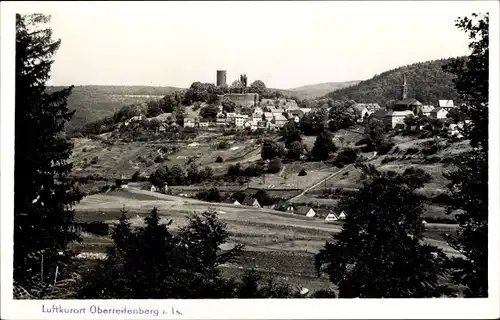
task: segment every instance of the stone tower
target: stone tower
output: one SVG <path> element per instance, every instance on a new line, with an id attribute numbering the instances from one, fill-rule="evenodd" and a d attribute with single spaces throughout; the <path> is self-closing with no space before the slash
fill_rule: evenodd
<path id="1" fill-rule="evenodd" d="M 403 81 L 401 98 L 403 100 L 407 98 L 407 89 L 406 74 L 403 74 Z"/>

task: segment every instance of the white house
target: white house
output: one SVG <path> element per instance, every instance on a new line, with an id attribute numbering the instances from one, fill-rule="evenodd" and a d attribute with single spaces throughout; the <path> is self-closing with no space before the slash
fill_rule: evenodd
<path id="1" fill-rule="evenodd" d="M 325 221 L 336 221 L 338 220 L 337 216 L 333 213 L 329 213 L 325 219 Z"/>
<path id="2" fill-rule="evenodd" d="M 338 216 L 338 220 L 345 220 L 346 218 L 346 216 L 344 212 L 342 211 Z"/>
<path id="3" fill-rule="evenodd" d="M 453 101 L 454 100 L 439 100 L 438 102 L 438 106 L 439 108 L 443 108 L 447 110 L 448 111 L 455 107 Z"/>
<path id="4" fill-rule="evenodd" d="M 157 192 L 157 190 L 156 186 L 152 185 L 150 189 L 151 192 Z"/>
<path id="5" fill-rule="evenodd" d="M 404 110 L 402 111 L 390 111 L 385 114 L 384 119 L 384 125 L 389 128 L 404 127 L 405 127 L 404 119 L 408 116 L 414 116 L 414 113 L 410 110 Z"/>
<path id="6" fill-rule="evenodd" d="M 445 119 L 448 113 L 447 109 L 440 107 L 438 107 L 431 111 L 431 117 L 437 119 Z"/>
<path id="7" fill-rule="evenodd" d="M 422 105 L 421 107 L 422 115 L 425 116 L 429 117 L 431 114 L 432 110 L 434 110 L 435 109 L 433 105 Z"/>
<path id="8" fill-rule="evenodd" d="M 199 122 L 199 127 L 202 128 L 208 128 L 210 124 L 210 120 L 208 119 L 201 119 Z"/>
<path id="9" fill-rule="evenodd" d="M 184 121 L 184 127 L 189 127 L 194 128 L 195 126 L 195 120 L 191 118 L 186 118 Z"/>
<path id="10" fill-rule="evenodd" d="M 296 212 L 301 215 L 305 215 L 307 217 L 313 217 L 317 214 L 316 213 L 311 207 L 307 206 L 302 206 L 304 207 L 299 207 Z"/>
<path id="11" fill-rule="evenodd" d="M 308 113 L 313 109 L 309 108 L 300 108 L 300 109 L 304 114 Z"/>
<path id="12" fill-rule="evenodd" d="M 238 114 L 234 119 L 236 127 L 243 127 L 248 118 L 248 117 L 249 116 L 245 115 Z"/>

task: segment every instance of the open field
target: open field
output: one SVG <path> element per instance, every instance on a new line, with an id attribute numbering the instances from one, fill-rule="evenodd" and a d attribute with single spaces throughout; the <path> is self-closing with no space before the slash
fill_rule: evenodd
<path id="1" fill-rule="evenodd" d="M 226 223 L 233 236 L 233 242 L 247 245 L 249 250 L 258 251 L 281 250 L 313 253 L 317 251 L 332 234 L 341 230 L 341 226 L 336 224 L 329 224 L 322 220 L 310 218 L 294 214 L 271 210 L 226 204 L 216 204 L 190 199 L 154 193 L 148 191 L 131 189 L 127 191 L 106 195 L 101 194 L 85 197 L 76 207 L 76 220 L 81 221 L 93 221 L 97 220 L 111 222 L 119 217 L 119 210 L 125 207 L 130 213 L 133 224 L 140 225 L 144 216 L 148 214 L 153 207 L 157 207 L 165 221 L 173 219 L 172 229 L 185 224 L 190 214 L 203 211 L 210 207 L 217 207 L 219 218 Z M 129 196 L 130 193 L 149 195 L 157 200 L 142 200 Z M 443 243 L 442 247 L 450 252 L 454 252 Z M 430 229 L 432 224 L 428 224 Z"/>
<path id="2" fill-rule="evenodd" d="M 160 166 L 170 166 L 178 165 L 185 166 L 190 157 L 197 157 L 194 162 L 200 166 L 210 166 L 217 175 L 227 172 L 227 167 L 232 164 L 252 162 L 260 159 L 260 146 L 256 145 L 255 140 L 231 142 L 229 150 L 216 150 L 216 142 L 190 141 L 179 143 L 172 143 L 171 141 L 137 142 L 124 143 L 118 142 L 111 145 L 106 145 L 99 141 L 85 138 L 72 139 L 74 144 L 71 160 L 74 165 L 73 172 L 77 175 L 99 174 L 110 179 L 116 178 L 122 175 L 129 177 L 136 171 L 146 174 L 150 174 Z M 160 155 L 159 150 L 162 146 L 172 147 L 178 145 L 179 151 L 167 155 L 167 159 L 158 164 L 153 160 Z M 222 156 L 224 163 L 215 162 L 218 156 Z M 91 165 L 90 161 L 97 156 L 97 162 Z"/>

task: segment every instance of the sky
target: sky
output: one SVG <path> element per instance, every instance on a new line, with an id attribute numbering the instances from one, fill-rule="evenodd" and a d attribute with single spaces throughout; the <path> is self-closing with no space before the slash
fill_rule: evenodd
<path id="1" fill-rule="evenodd" d="M 406 1 L 373 2 L 369 1 L 267 2 L 166 2 L 134 3 L 58 3 L 36 4 L 37 12 L 52 14 L 50 25 L 55 36 L 63 41 L 55 57 L 50 85 L 141 85 L 187 87 L 194 81 L 215 82 L 217 69 L 227 70 L 228 85 L 243 73 L 247 74 L 249 83 L 257 79 L 264 81 L 268 87 L 286 89 L 310 84 L 367 79 L 390 69 L 417 62 L 464 55 L 469 52 L 467 35 L 454 26 L 456 18 L 488 10 L 488 3 L 477 1 L 412 2 Z"/>

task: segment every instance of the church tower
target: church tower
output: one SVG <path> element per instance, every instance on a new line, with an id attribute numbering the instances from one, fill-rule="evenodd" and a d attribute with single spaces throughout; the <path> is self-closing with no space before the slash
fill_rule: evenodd
<path id="1" fill-rule="evenodd" d="M 406 74 L 403 74 L 403 78 L 402 93 L 402 97 L 401 99 L 403 100 L 407 98 L 407 89 Z"/>

